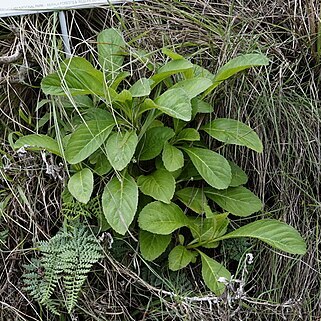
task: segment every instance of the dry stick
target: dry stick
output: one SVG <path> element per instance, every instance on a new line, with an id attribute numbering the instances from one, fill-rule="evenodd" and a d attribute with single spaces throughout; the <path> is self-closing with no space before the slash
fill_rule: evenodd
<path id="1" fill-rule="evenodd" d="M 21 43 L 19 42 L 16 47 L 16 50 L 14 54 L 13 55 L 1 56 L 0 57 L 0 64 L 9 64 L 16 61 L 22 56 L 21 51 Z"/>
<path id="2" fill-rule="evenodd" d="M 26 67 L 22 66 L 21 66 L 18 72 L 18 73 L 8 77 L 0 77 L 0 85 L 4 84 L 5 83 L 22 83 L 27 73 Z M 22 50 L 21 45 L 20 41 L 19 41 L 16 47 L 15 53 L 11 55 L 0 56 L 0 65 L 7 65 L 16 61 L 22 57 L 21 48 Z"/>
<path id="3" fill-rule="evenodd" d="M 205 302 L 211 305 L 212 303 L 217 304 L 224 301 L 224 297 L 218 297 L 214 295 L 210 294 L 203 296 L 196 296 L 192 297 L 176 294 L 176 293 L 157 288 L 151 285 L 147 282 L 142 279 L 134 272 L 125 267 L 124 265 L 116 261 L 112 257 L 107 256 L 112 266 L 122 275 L 127 275 L 131 279 L 143 286 L 150 291 L 160 296 L 170 297 L 172 299 L 178 299 L 182 305 L 186 305 L 190 304 L 194 302 Z M 290 299 L 286 302 L 282 303 L 272 303 L 256 300 L 245 296 L 240 297 L 242 298 L 238 298 L 238 301 L 243 301 L 255 305 L 263 306 L 267 306 L 273 308 L 283 308 L 281 309 L 290 308 L 292 309 L 298 306 L 299 302 Z M 165 305 L 167 300 L 164 300 Z"/>

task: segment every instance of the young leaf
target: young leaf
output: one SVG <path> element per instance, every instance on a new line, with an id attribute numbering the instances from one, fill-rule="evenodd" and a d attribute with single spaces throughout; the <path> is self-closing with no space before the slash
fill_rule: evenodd
<path id="1" fill-rule="evenodd" d="M 81 162 L 97 150 L 104 142 L 107 138 L 111 132 L 115 124 L 113 119 L 111 115 L 108 119 L 96 120 L 91 120 L 86 123 L 80 125 L 71 136 L 67 144 L 66 149 L 65 155 L 67 160 L 70 164 L 75 164 Z"/>
<path id="2" fill-rule="evenodd" d="M 107 184 L 104 189 L 102 197 L 102 203 L 103 211 L 107 221 L 114 230 L 118 233 L 123 235 L 127 232 L 130 225 L 135 215 L 137 209 L 138 199 L 138 188 L 136 183 L 132 177 L 127 174 L 119 180 L 115 175 Z"/>
<path id="3" fill-rule="evenodd" d="M 59 147 L 57 141 L 52 138 L 46 135 L 36 134 L 32 134 L 21 137 L 15 142 L 14 147 L 16 149 L 23 147 L 27 149 L 29 148 L 36 149 L 44 149 L 56 155 L 61 156 L 60 148 Z"/>
<path id="4" fill-rule="evenodd" d="M 106 151 L 107 157 L 109 161 L 114 169 L 120 171 L 124 169 L 128 165 L 132 158 L 135 152 L 136 147 L 138 142 L 138 138 L 135 131 L 133 130 L 124 132 L 122 131 L 113 134 L 107 139 L 106 146 Z"/>
<path id="5" fill-rule="evenodd" d="M 181 227 L 186 226 L 188 222 L 187 218 L 183 212 L 180 207 L 173 203 L 165 204 L 159 201 L 155 201 L 146 205 L 140 213 L 138 220 L 140 228 L 144 230 L 148 231 L 152 233 L 166 235 L 170 234 L 177 229 Z"/>
<path id="6" fill-rule="evenodd" d="M 197 96 L 203 92 L 207 89 L 212 85 L 212 81 L 206 78 L 197 77 L 197 78 L 188 79 L 180 81 L 170 88 L 182 88 L 186 93 L 190 100 L 191 99 Z"/>
<path id="7" fill-rule="evenodd" d="M 121 34 L 118 30 L 110 28 L 103 31 L 98 35 L 97 39 L 98 45 L 97 44 L 98 54 L 98 59 L 101 66 L 103 70 L 111 74 L 107 74 L 107 78 L 115 78 L 118 72 L 119 73 L 123 63 L 124 59 L 124 55 L 123 53 L 126 47 L 126 44 Z"/>
<path id="8" fill-rule="evenodd" d="M 136 83 L 135 82 L 129 90 L 130 94 L 131 92 L 132 97 L 142 97 L 147 96 L 150 94 L 151 90 L 150 84 L 150 80 L 145 78 L 141 78 Z"/>
<path id="9" fill-rule="evenodd" d="M 234 144 L 247 147 L 255 151 L 259 152 L 263 152 L 263 146 L 261 141 L 256 133 L 248 126 L 236 120 L 224 118 L 218 118 L 200 128 L 205 131 L 209 134 L 209 135 L 218 140 L 227 144 Z"/>
<path id="10" fill-rule="evenodd" d="M 204 213 L 205 209 L 204 209 L 207 204 L 207 200 L 204 193 L 203 193 L 202 189 L 194 187 L 187 187 L 176 192 L 175 194 L 182 203 L 197 213 L 200 214 Z"/>
<path id="11" fill-rule="evenodd" d="M 95 69 L 90 62 L 83 58 L 78 57 L 74 57 L 66 60 L 61 63 L 59 72 L 52 73 L 44 78 L 41 83 L 41 88 L 45 94 L 58 95 L 66 95 L 67 92 L 73 95 L 83 95 L 92 94 L 101 96 L 105 96 L 104 81 L 103 73 Z"/>
<path id="12" fill-rule="evenodd" d="M 275 248 L 291 254 L 299 254 L 304 255 L 306 252 L 306 246 L 305 242 L 298 232 L 292 227 L 284 223 L 277 220 L 271 220 L 266 219 L 262 220 L 259 220 L 241 227 L 232 232 L 229 233 L 218 238 L 217 241 L 226 239 L 244 237 L 255 238 L 260 240 L 270 245 Z"/>
<path id="13" fill-rule="evenodd" d="M 137 183 L 141 192 L 154 198 L 155 199 L 169 204 L 174 194 L 175 190 L 175 180 L 170 172 L 163 169 L 159 169 L 149 175 L 145 176 L 139 176 Z"/>
<path id="14" fill-rule="evenodd" d="M 237 165 L 234 162 L 230 161 L 229 160 L 229 164 L 231 168 L 232 175 L 232 179 L 230 185 L 231 187 L 235 187 L 246 184 L 248 180 L 248 178 L 245 172 Z"/>
<path id="15" fill-rule="evenodd" d="M 180 60 L 175 60 L 171 61 L 165 65 L 160 68 L 155 75 L 151 78 L 154 82 L 153 87 L 154 87 L 160 82 L 170 76 L 187 70 L 193 68 L 193 64 L 187 60 L 185 59 L 178 59 Z"/>
<path id="16" fill-rule="evenodd" d="M 89 201 L 93 191 L 93 174 L 90 169 L 86 168 L 85 168 L 71 176 L 68 182 L 68 189 L 69 191 L 76 200 L 82 203 L 87 204 Z"/>
<path id="17" fill-rule="evenodd" d="M 149 160 L 154 158 L 160 154 L 164 146 L 165 142 L 166 142 L 175 135 L 174 131 L 168 127 L 154 127 L 147 130 L 145 136 L 141 140 L 138 145 L 137 149 L 137 153 L 139 160 L 143 161 L 145 160 Z"/>
<path id="18" fill-rule="evenodd" d="M 186 247 L 181 245 L 177 245 L 179 246 L 174 247 L 169 254 L 168 258 L 169 262 L 169 268 L 170 270 L 175 271 L 179 270 L 187 266 L 195 257 L 195 252 L 189 251 L 191 250 L 186 249 Z"/>
<path id="19" fill-rule="evenodd" d="M 175 140 L 176 142 L 183 141 L 198 141 L 200 140 L 200 136 L 197 130 L 193 128 L 187 128 L 182 130 L 178 133 L 178 134 Z"/>
<path id="20" fill-rule="evenodd" d="M 210 218 L 204 218 L 200 217 L 196 218 L 190 218 L 190 223 L 189 227 L 194 238 L 199 242 L 207 242 L 201 245 L 207 247 L 206 245 L 214 242 L 217 243 L 216 238 L 226 233 L 227 227 L 229 224 L 228 213 L 222 214 L 215 214 Z"/>
<path id="21" fill-rule="evenodd" d="M 170 88 L 155 100 L 155 104 L 157 105 L 157 108 L 166 114 L 172 117 L 186 121 L 191 121 L 191 115 L 192 109 L 190 99 L 184 90 L 180 88 Z"/>
<path id="22" fill-rule="evenodd" d="M 140 250 L 143 257 L 145 259 L 149 261 L 153 261 L 154 260 L 158 257 L 165 251 L 169 244 L 171 240 L 171 234 L 167 235 L 154 234 L 143 230 L 140 230 L 139 235 L 139 240 Z"/>
<path id="23" fill-rule="evenodd" d="M 167 170 L 171 172 L 175 171 L 183 167 L 184 165 L 184 156 L 182 152 L 177 148 L 166 142 L 163 149 L 162 158 L 164 165 Z"/>
<path id="24" fill-rule="evenodd" d="M 217 153 L 213 151 L 206 149 L 191 147 L 182 148 L 188 155 L 199 173 L 208 184 L 215 188 L 220 189 L 226 189 L 229 185 L 231 181 L 231 169 L 228 162 L 224 157 Z"/>
<path id="25" fill-rule="evenodd" d="M 225 289 L 225 284 L 221 280 L 223 277 L 226 281 L 230 281 L 231 277 L 231 275 L 229 271 L 221 264 L 215 260 L 209 257 L 203 253 L 199 251 L 200 256 L 201 254 L 202 266 L 202 276 L 206 286 L 218 296 L 222 295 Z"/>
<path id="26" fill-rule="evenodd" d="M 262 203 L 260 199 L 254 194 L 250 191 L 244 187 L 238 186 L 240 187 L 230 187 L 225 190 L 217 190 L 210 188 L 206 188 L 204 189 L 206 196 L 210 198 L 222 208 L 227 211 L 237 216 L 245 217 L 250 215 L 262 209 Z"/>

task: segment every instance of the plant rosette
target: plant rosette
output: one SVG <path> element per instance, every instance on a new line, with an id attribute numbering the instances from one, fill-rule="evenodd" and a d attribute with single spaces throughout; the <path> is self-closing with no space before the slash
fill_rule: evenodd
<path id="1" fill-rule="evenodd" d="M 229 232 L 230 215 L 247 217 L 263 208 L 259 198 L 244 186 L 248 179 L 244 171 L 236 164 L 222 156 L 218 151 L 208 149 L 204 141 L 209 137 L 216 142 L 216 147 L 226 144 L 244 146 L 258 153 L 263 152 L 263 145 L 257 134 L 246 124 L 234 119 L 216 118 L 202 125 L 199 120 L 198 114 L 208 114 L 213 118 L 213 107 L 203 99 L 224 81 L 239 72 L 257 66 L 266 66 L 269 60 L 263 55 L 255 53 L 238 56 L 221 67 L 215 75 L 177 54 L 165 48 L 162 52 L 169 58 L 165 64 L 155 66 L 150 63 L 146 54 L 133 51 L 136 59 L 144 62 L 150 77 L 142 77 L 133 83 L 124 63 L 125 56 L 129 54 L 129 47 L 119 30 L 107 29 L 100 33 L 97 40 L 98 67 L 82 57 L 73 57 L 61 62 L 59 70 L 45 77 L 40 85 L 46 95 L 71 97 L 81 108 L 76 108 L 80 116 L 65 137 L 33 134 L 21 137 L 15 143 L 15 148 L 45 149 L 62 158 L 70 165 L 71 176 L 67 186 L 73 197 L 81 203 L 87 203 L 92 197 L 95 180 L 105 184 L 102 195 L 103 216 L 108 226 L 118 234 L 124 235 L 131 229 L 139 235 L 140 250 L 144 259 L 151 261 L 159 257 L 172 243 L 172 250 L 168 253 L 169 268 L 175 271 L 194 263 L 200 258 L 202 266 L 202 276 L 207 287 L 217 295 L 221 295 L 225 289 L 225 283 L 220 280 L 231 280 L 231 274 L 223 265 L 208 254 L 226 239 L 243 237 L 258 239 L 277 249 L 293 254 L 304 254 L 306 250 L 305 242 L 296 230 L 283 222 L 271 219 L 258 220 Z"/>

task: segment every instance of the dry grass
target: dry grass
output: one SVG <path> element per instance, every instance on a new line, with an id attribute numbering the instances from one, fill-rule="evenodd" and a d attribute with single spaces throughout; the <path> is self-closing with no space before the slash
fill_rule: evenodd
<path id="1" fill-rule="evenodd" d="M 304 257 L 293 258 L 269 250 L 261 245 L 251 249 L 255 255 L 254 266 L 246 277 L 248 292 L 245 299 L 229 304 L 224 301 L 215 304 L 210 300 L 187 302 L 167 294 L 176 288 L 162 289 L 145 282 L 137 268 L 137 257 L 133 257 L 126 262 L 131 270 L 111 259 L 106 260 L 97 270 L 79 304 L 79 316 L 85 320 L 200 320 L 200 315 L 205 320 L 316 320 L 321 317 L 320 294 L 320 270 L 319 243 L 321 160 L 320 119 L 320 59 L 321 55 L 320 8 L 318 1 L 280 1 L 274 0 L 222 1 L 218 2 L 202 0 L 166 1 L 161 0 L 121 6 L 111 10 L 101 9 L 67 12 L 68 22 L 71 27 L 72 49 L 79 55 L 88 56 L 95 51 L 95 35 L 104 28 L 111 26 L 123 28 L 127 40 L 136 38 L 135 45 L 155 54 L 155 59 L 163 59 L 158 49 L 168 46 L 202 64 L 213 71 L 237 54 L 256 51 L 265 52 L 272 61 L 267 69 L 254 70 L 227 83 L 209 98 L 214 104 L 217 114 L 241 119 L 256 127 L 264 143 L 265 152 L 258 156 L 238 148 L 225 150 L 250 174 L 252 186 L 265 202 L 265 216 L 279 218 L 297 228 L 307 240 L 309 251 Z M 62 182 L 45 174 L 46 165 L 36 153 L 22 157 L 12 153 L 8 143 L 8 133 L 16 131 L 33 132 L 36 119 L 44 114 L 36 108 L 40 92 L 28 85 L 37 85 L 41 77 L 56 67 L 63 54 L 62 43 L 59 34 L 57 13 L 44 15 L 7 19 L 0 23 L 0 56 L 11 56 L 16 54 L 19 42 L 21 46 L 17 59 L 9 64 L 1 64 L 0 81 L 2 85 L 0 96 L 0 151 L 4 151 L 11 162 L 7 170 L 0 169 L 0 184 L 6 188 L 0 191 L 0 201 L 9 195 L 8 209 L 0 223 L 1 229 L 9 229 L 9 238 L 1 249 L 0 273 L 0 319 L 24 320 L 55 319 L 39 312 L 38 307 L 32 304 L 21 290 L 21 264 L 30 256 L 33 242 L 50 236 L 60 227 L 62 218 L 59 214 Z M 63 113 L 59 105 L 51 105 L 50 112 L 56 111 L 58 116 Z M 185 296 L 196 296 L 186 292 Z"/>

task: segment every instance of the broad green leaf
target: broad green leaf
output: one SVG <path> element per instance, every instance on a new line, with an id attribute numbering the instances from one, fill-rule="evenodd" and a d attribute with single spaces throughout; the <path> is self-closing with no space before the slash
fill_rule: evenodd
<path id="1" fill-rule="evenodd" d="M 229 160 L 229 164 L 231 168 L 232 175 L 232 179 L 230 185 L 231 187 L 235 187 L 246 184 L 248 180 L 248 178 L 245 172 L 237 165 L 234 162 L 230 161 Z"/>
<path id="2" fill-rule="evenodd" d="M 203 126 L 201 129 L 207 132 L 211 136 L 216 139 L 227 144 L 234 144 L 247 147 L 255 151 L 259 152 L 263 152 L 263 146 L 261 141 L 256 133 L 248 126 L 243 123 L 236 120 L 224 118 L 219 118 Z"/>
<path id="3" fill-rule="evenodd" d="M 88 108 L 83 114 L 84 121 L 85 119 L 86 121 L 93 120 L 99 121 L 103 120 L 112 120 L 113 118 L 110 112 L 109 113 L 106 109 L 100 108 Z M 83 122 L 82 119 L 81 121 Z"/>
<path id="4" fill-rule="evenodd" d="M 160 82 L 170 76 L 174 74 L 176 74 L 180 72 L 183 72 L 193 67 L 192 63 L 185 59 L 181 59 L 177 60 L 173 60 L 168 63 L 160 68 L 155 75 L 151 78 L 154 82 L 153 87 L 154 87 Z"/>
<path id="5" fill-rule="evenodd" d="M 160 169 L 167 170 L 165 167 L 161 157 L 159 155 L 155 160 L 155 165 L 156 169 Z M 180 169 L 178 169 L 174 171 L 170 172 L 170 174 L 174 177 L 175 181 L 180 175 L 182 171 L 181 167 Z"/>
<path id="6" fill-rule="evenodd" d="M 197 77 L 197 78 L 188 79 L 180 81 L 170 88 L 182 88 L 186 93 L 190 100 L 191 99 L 197 96 L 203 92 L 207 89 L 212 85 L 212 81 L 206 78 Z"/>
<path id="7" fill-rule="evenodd" d="M 192 106 L 192 118 L 194 118 L 197 113 L 212 113 L 214 110 L 212 106 L 208 103 L 198 98 L 193 98 L 191 102 Z"/>
<path id="8" fill-rule="evenodd" d="M 193 71 L 194 77 L 203 77 L 211 80 L 212 82 L 214 78 L 214 75 L 206 69 L 198 65 L 194 65 L 193 67 Z"/>
<path id="9" fill-rule="evenodd" d="M 89 201 L 93 191 L 93 185 L 94 181 L 93 178 L 93 174 L 90 169 L 86 168 L 85 168 L 71 176 L 68 182 L 68 189 L 72 196 L 78 201 L 82 203 L 87 204 Z"/>
<path id="10" fill-rule="evenodd" d="M 269 60 L 268 59 L 265 55 L 259 54 L 245 54 L 241 56 L 239 56 L 231 60 L 218 70 L 218 71 L 214 78 L 213 83 L 219 83 L 227 79 L 240 71 L 251 68 L 251 67 L 258 66 L 268 65 L 269 64 Z"/>
<path id="11" fill-rule="evenodd" d="M 104 71 L 107 72 L 107 78 L 115 78 L 118 73 L 119 73 L 123 63 L 124 59 L 124 51 L 126 48 L 126 44 L 121 33 L 115 29 L 111 28 L 103 31 L 98 35 L 97 39 L 98 59 L 101 66 Z"/>
<path id="12" fill-rule="evenodd" d="M 206 196 L 210 198 L 222 208 L 227 211 L 237 216 L 245 217 L 250 215 L 262 209 L 262 203 L 260 199 L 253 193 L 249 190 L 244 187 L 238 186 L 240 187 L 230 187 L 225 190 L 217 190 L 210 188 L 205 189 Z"/>
<path id="13" fill-rule="evenodd" d="M 107 138 L 111 132 L 115 124 L 113 119 L 111 115 L 110 115 L 109 119 L 96 120 L 92 120 L 80 125 L 71 136 L 67 144 L 66 149 L 65 155 L 67 160 L 70 164 L 75 164 L 81 162 L 97 150 L 104 142 Z"/>
<path id="14" fill-rule="evenodd" d="M 102 96 L 105 96 L 104 80 L 103 73 L 95 69 L 90 62 L 83 58 L 78 57 L 74 57 L 63 61 L 60 65 L 59 71 L 48 75 L 41 81 L 41 88 L 45 94 L 58 95 L 66 95 L 68 92 L 72 95 L 85 95 L 90 94 Z"/>
<path id="15" fill-rule="evenodd" d="M 180 207 L 173 203 L 165 204 L 159 201 L 155 201 L 146 205 L 140 213 L 138 220 L 140 228 L 144 230 L 152 233 L 166 235 L 170 234 L 177 229 L 184 226 L 188 225 L 188 219 L 180 208 Z"/>
<path id="16" fill-rule="evenodd" d="M 165 251 L 169 244 L 171 240 L 171 235 L 165 235 L 155 234 L 142 230 L 140 230 L 139 235 L 139 240 L 140 250 L 143 257 L 145 259 L 149 261 L 153 261 L 154 260 L 158 257 Z"/>
<path id="17" fill-rule="evenodd" d="M 231 280 L 231 275 L 229 271 L 221 264 L 215 260 L 209 257 L 203 253 L 199 251 L 201 256 L 202 266 L 202 276 L 206 286 L 218 296 L 222 295 L 225 289 L 225 285 L 223 279 L 227 281 L 227 282 Z"/>
<path id="18" fill-rule="evenodd" d="M 124 169 L 129 163 L 133 157 L 138 142 L 138 138 L 135 131 L 131 130 L 132 131 L 121 131 L 113 134 L 107 139 L 106 146 L 106 151 L 107 157 L 110 163 L 114 169 L 120 171 Z"/>
<path id="19" fill-rule="evenodd" d="M 176 142 L 183 141 L 198 141 L 200 140 L 200 136 L 197 130 L 193 128 L 187 128 L 180 131 L 175 139 Z"/>
<path id="20" fill-rule="evenodd" d="M 160 154 L 163 148 L 165 143 L 175 135 L 174 131 L 168 127 L 154 127 L 147 130 L 145 134 L 139 143 L 137 149 L 137 153 L 139 160 L 143 161 L 144 160 L 149 160 L 154 158 Z"/>
<path id="21" fill-rule="evenodd" d="M 163 169 L 159 169 L 154 172 L 150 175 L 144 176 L 143 175 L 138 177 L 137 183 L 141 192 L 154 198 L 155 199 L 169 204 L 174 194 L 175 190 L 175 180 L 171 173 Z"/>
<path id="22" fill-rule="evenodd" d="M 102 203 L 103 211 L 107 221 L 114 230 L 118 233 L 123 235 L 127 232 L 130 225 L 134 218 L 137 209 L 138 199 L 138 188 L 136 183 L 130 175 L 126 174 L 125 176 L 119 179 L 115 176 L 108 182 L 104 189 L 102 197 Z"/>
<path id="23" fill-rule="evenodd" d="M 101 176 L 103 176 L 107 174 L 112 168 L 112 167 L 106 156 L 102 152 L 98 157 L 96 163 L 95 162 L 94 172 Z"/>
<path id="24" fill-rule="evenodd" d="M 74 111 L 76 107 L 77 108 L 82 111 L 85 110 L 95 108 L 93 101 L 89 96 L 76 96 L 72 97 L 62 97 L 60 98 L 60 102 L 62 105 L 64 109 L 69 109 L 70 111 Z"/>
<path id="25" fill-rule="evenodd" d="M 129 91 L 131 93 L 132 97 L 142 97 L 147 96 L 150 94 L 151 90 L 150 84 L 150 80 L 145 78 L 141 78 L 133 84 Z"/>
<path id="26" fill-rule="evenodd" d="M 219 69 L 217 73 L 213 79 L 213 85 L 206 91 L 204 97 L 208 94 L 218 86 L 225 80 L 229 78 L 235 74 L 243 70 L 248 69 L 255 66 L 259 66 L 268 65 L 269 61 L 265 55 L 259 54 L 246 54 L 235 58 L 231 60 Z"/>
<path id="27" fill-rule="evenodd" d="M 156 97 L 155 103 L 157 106 L 157 108 L 166 114 L 172 117 L 186 121 L 190 121 L 191 117 L 192 109 L 190 99 L 184 90 L 180 88 L 170 88 L 157 98 Z"/>
<path id="28" fill-rule="evenodd" d="M 255 238 L 260 240 L 270 245 L 275 248 L 293 254 L 300 254 L 302 255 L 306 253 L 306 244 L 305 242 L 296 229 L 284 223 L 277 220 L 271 220 L 266 219 L 262 220 L 259 220 L 241 227 L 232 232 L 225 235 L 216 240 L 222 240 L 226 239 L 244 237 Z"/>
<path id="29" fill-rule="evenodd" d="M 204 213 L 205 209 L 205 205 L 207 205 L 207 200 L 205 195 L 202 190 L 202 189 L 194 187 L 187 187 L 176 192 L 175 194 L 182 203 L 195 212 L 199 214 L 200 214 Z"/>
<path id="30" fill-rule="evenodd" d="M 46 135 L 36 134 L 32 134 L 21 137 L 15 142 L 14 147 L 16 149 L 23 147 L 27 149 L 29 148 L 34 149 L 44 149 L 56 155 L 61 156 L 60 148 L 59 147 L 57 141 L 52 138 Z"/>
<path id="31" fill-rule="evenodd" d="M 226 189 L 229 185 L 231 181 L 231 169 L 228 162 L 224 157 L 217 153 L 213 151 L 206 149 L 191 147 L 187 148 L 182 148 L 188 155 L 199 173 L 208 184 L 215 188 L 220 189 Z"/>
<path id="32" fill-rule="evenodd" d="M 195 257 L 195 252 L 189 251 L 191 250 L 186 249 L 186 247 L 181 245 L 177 245 L 179 246 L 174 247 L 169 254 L 168 258 L 169 262 L 169 269 L 173 271 L 176 271 L 181 269 L 185 267 L 190 263 L 192 262 Z"/>
<path id="33" fill-rule="evenodd" d="M 162 155 L 162 159 L 165 167 L 168 171 L 172 172 L 177 170 L 183 167 L 184 165 L 184 156 L 182 152 L 177 148 L 166 142 L 165 143 Z"/>

